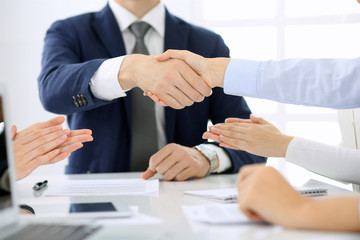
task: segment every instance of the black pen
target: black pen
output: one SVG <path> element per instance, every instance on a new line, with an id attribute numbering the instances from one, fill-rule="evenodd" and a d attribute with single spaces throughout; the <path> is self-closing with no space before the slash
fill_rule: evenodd
<path id="1" fill-rule="evenodd" d="M 42 189 L 46 186 L 47 186 L 48 181 L 46 179 L 45 181 L 36 183 L 33 187 L 34 192 L 35 191 L 38 191 Z"/>

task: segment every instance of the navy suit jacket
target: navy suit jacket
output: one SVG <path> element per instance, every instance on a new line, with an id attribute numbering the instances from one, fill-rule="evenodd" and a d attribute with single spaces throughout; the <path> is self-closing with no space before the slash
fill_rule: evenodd
<path id="1" fill-rule="evenodd" d="M 78 129 L 87 128 L 93 131 L 94 142 L 86 143 L 83 148 L 73 153 L 69 159 L 69 164 L 66 169 L 66 173 L 107 172 L 118 172 L 129 171 L 130 164 L 131 134 L 131 91 L 126 96 L 109 102 L 95 98 L 90 90 L 89 83 L 92 77 L 104 60 L 111 58 L 126 55 L 122 35 L 112 12 L 108 5 L 99 12 L 86 14 L 55 22 L 49 29 L 45 38 L 41 73 L 38 79 L 40 98 L 45 109 L 55 113 L 68 115 L 68 122 L 71 129 Z M 208 120 L 215 124 L 222 122 L 228 117 L 249 118 L 250 111 L 244 99 L 239 97 L 225 95 L 221 88 L 213 89 L 213 94 L 200 103 L 196 103 L 191 106 L 181 110 L 175 110 L 167 107 L 165 111 L 166 125 L 166 135 L 168 143 L 175 143 L 186 146 L 192 147 L 204 142 L 202 135 L 207 129 Z M 166 11 L 165 35 L 165 49 L 186 49 L 206 57 L 228 57 L 230 52 L 220 36 L 202 28 L 191 25 L 172 15 Z M 264 162 L 265 158 L 257 156 L 241 151 L 225 149 L 232 161 L 232 168 L 226 172 L 236 172 L 242 165 L 259 162 Z M 73 97 L 82 94 L 87 101 L 87 104 L 79 107 L 74 105 Z"/>

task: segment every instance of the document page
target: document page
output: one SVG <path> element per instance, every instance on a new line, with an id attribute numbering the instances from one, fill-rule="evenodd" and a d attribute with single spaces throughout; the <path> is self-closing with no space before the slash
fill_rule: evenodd
<path id="1" fill-rule="evenodd" d="M 227 224 L 246 223 L 253 222 L 245 216 L 239 209 L 238 204 L 233 203 L 231 204 L 213 204 L 201 205 L 185 206 L 181 206 L 186 216 L 192 220 L 212 224 Z"/>
<path id="2" fill-rule="evenodd" d="M 152 180 L 134 179 L 111 179 L 107 180 L 67 180 L 55 186 L 49 186 L 49 190 L 45 196 L 105 196 L 128 195 L 149 195 L 153 193 L 157 193 L 159 190 L 159 180 L 157 179 Z"/>

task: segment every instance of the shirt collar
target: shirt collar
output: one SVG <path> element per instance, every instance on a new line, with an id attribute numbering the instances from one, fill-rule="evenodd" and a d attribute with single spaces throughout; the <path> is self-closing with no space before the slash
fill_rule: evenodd
<path id="1" fill-rule="evenodd" d="M 129 26 L 133 23 L 137 21 L 143 21 L 151 25 L 151 27 L 163 37 L 164 37 L 165 29 L 165 7 L 161 2 L 152 9 L 144 16 L 140 19 L 139 19 L 133 14 L 129 11 L 117 3 L 113 0 L 109 0 L 109 6 L 113 13 L 121 31 L 122 32 L 123 32 L 128 29 Z"/>

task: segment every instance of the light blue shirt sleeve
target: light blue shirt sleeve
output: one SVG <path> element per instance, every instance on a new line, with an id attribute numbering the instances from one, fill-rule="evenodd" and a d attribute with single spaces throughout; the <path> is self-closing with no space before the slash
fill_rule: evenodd
<path id="1" fill-rule="evenodd" d="M 280 102 L 313 106 L 335 108 L 339 109 L 346 108 L 355 108 L 360 107 L 360 58 L 355 59 L 292 59 L 277 61 L 272 61 L 260 62 L 235 59 L 231 60 L 226 70 L 224 82 L 224 90 L 227 94 L 262 98 Z"/>
<path id="2" fill-rule="evenodd" d="M 228 65 L 225 73 L 224 90 L 225 93 L 231 95 L 247 96 L 252 97 L 257 97 L 257 80 L 259 69 L 261 65 L 261 62 L 255 61 L 251 61 L 235 59 L 232 59 Z"/>

